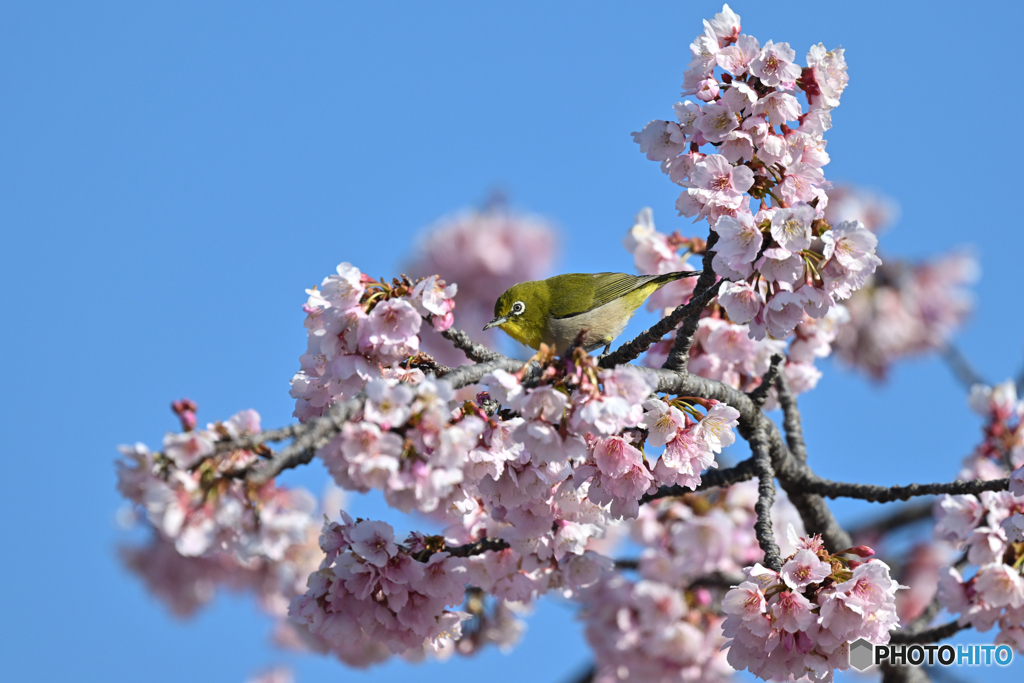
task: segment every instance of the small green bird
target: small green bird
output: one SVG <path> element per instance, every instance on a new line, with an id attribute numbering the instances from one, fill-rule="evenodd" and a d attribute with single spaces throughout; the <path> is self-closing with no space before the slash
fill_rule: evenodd
<path id="1" fill-rule="evenodd" d="M 531 281 L 513 285 L 500 296 L 494 307 L 495 317 L 483 329 L 499 327 L 517 341 L 535 349 L 542 343 L 554 346 L 557 353 L 562 354 L 573 345 L 583 332 L 582 345 L 588 352 L 603 346 L 609 348 L 613 339 L 619 335 L 635 312 L 649 296 L 666 284 L 682 278 L 700 275 L 700 271 L 685 271 L 654 275 L 637 276 L 621 273 L 565 274 L 538 281 Z"/>

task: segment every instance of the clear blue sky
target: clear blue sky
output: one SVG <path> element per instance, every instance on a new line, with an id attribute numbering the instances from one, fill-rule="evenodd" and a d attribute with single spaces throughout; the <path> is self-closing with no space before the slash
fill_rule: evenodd
<path id="1" fill-rule="evenodd" d="M 561 271 L 629 270 L 633 264 L 619 243 L 636 210 L 650 204 L 661 230 L 688 229 L 672 208 L 676 190 L 629 139 L 649 119 L 670 117 L 699 22 L 721 8 L 714 2 L 568 3 L 80 3 L 34 2 L 0 4 L 0 383 L 5 457 L 0 496 L 4 561 L 0 562 L 3 672 L 11 681 L 240 681 L 264 664 L 292 660 L 302 683 L 331 680 L 431 680 L 486 674 L 491 681 L 564 681 L 588 659 L 570 607 L 547 601 L 511 660 L 493 651 L 476 660 L 351 672 L 324 658 L 287 656 L 266 645 L 270 626 L 247 600 L 223 598 L 191 623 L 175 622 L 116 562 L 114 447 L 138 439 L 155 446 L 173 422 L 168 403 L 184 395 L 197 400 L 202 422 L 253 406 L 271 427 L 289 421 L 288 383 L 304 345 L 302 293 L 345 259 L 374 274 L 394 274 L 417 229 L 502 187 L 517 207 L 551 217 L 562 229 Z M 829 135 L 829 179 L 873 186 L 898 200 L 903 218 L 882 244 L 885 254 L 919 257 L 973 242 L 983 267 L 977 312 L 957 341 L 982 372 L 995 381 L 1016 373 L 1024 357 L 1020 270 L 1024 233 L 1013 210 L 1020 183 L 1022 89 L 1016 83 L 1023 10 L 1018 2 L 975 5 L 976 14 L 951 3 L 735 3 L 746 33 L 791 43 L 801 58 L 810 44 L 844 45 L 852 79 Z M 826 477 L 886 483 L 949 479 L 978 436 L 978 421 L 966 412 L 963 392 L 934 358 L 897 368 L 889 385 L 878 387 L 829 364 L 819 388 L 802 400 L 812 463 Z M 324 472 L 316 465 L 288 480 L 320 490 Z M 863 518 L 868 505 L 837 505 L 845 520 Z M 359 501 L 357 512 L 378 514 L 378 501 Z"/>

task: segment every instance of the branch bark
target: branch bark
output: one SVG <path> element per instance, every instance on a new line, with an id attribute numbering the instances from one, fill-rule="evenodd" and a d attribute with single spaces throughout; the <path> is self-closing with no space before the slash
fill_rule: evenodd
<path id="1" fill-rule="evenodd" d="M 663 366 L 665 368 L 687 373 L 687 367 L 690 347 L 699 322 L 699 315 L 684 318 L 682 326 L 678 332 L 672 348 Z M 718 240 L 718 234 L 712 230 L 709 233 L 703 257 L 703 270 L 695 286 L 692 299 L 699 299 L 710 300 L 709 294 L 716 295 L 722 281 L 718 281 L 712 265 L 714 254 L 713 248 Z"/>

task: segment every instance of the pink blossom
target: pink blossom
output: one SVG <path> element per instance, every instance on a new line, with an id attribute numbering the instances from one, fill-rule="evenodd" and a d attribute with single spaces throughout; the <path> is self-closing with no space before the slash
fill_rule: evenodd
<path id="1" fill-rule="evenodd" d="M 641 464 L 642 455 L 639 450 L 629 444 L 621 437 L 611 437 L 601 438 L 596 441 L 593 451 L 594 460 L 601 472 L 611 477 L 620 477 L 626 475 L 634 467 Z"/>
<path id="2" fill-rule="evenodd" d="M 747 35 L 739 35 L 737 42 L 733 45 L 722 48 L 717 55 L 717 62 L 724 70 L 737 77 L 742 76 L 761 53 L 760 44 L 755 37 Z"/>
<path id="3" fill-rule="evenodd" d="M 776 294 L 770 299 L 765 307 L 767 327 L 770 334 L 779 339 L 783 338 L 799 324 L 803 317 L 804 297 L 799 293 L 783 291 Z"/>
<path id="4" fill-rule="evenodd" d="M 1024 465 L 1014 470 L 1010 475 L 1009 492 L 1013 495 L 1019 497 L 1024 498 Z"/>
<path id="5" fill-rule="evenodd" d="M 750 321 L 762 307 L 764 302 L 759 292 L 746 282 L 735 283 L 731 282 L 724 282 L 719 290 L 719 301 L 733 321 L 741 325 Z"/>
<path id="6" fill-rule="evenodd" d="M 772 247 L 764 250 L 762 257 L 757 261 L 755 265 L 765 279 L 769 282 L 781 282 L 791 285 L 796 283 L 802 276 L 804 269 L 803 261 L 800 255 L 792 253 L 781 247 Z"/>
<path id="7" fill-rule="evenodd" d="M 738 279 L 746 277 L 752 271 L 750 266 L 762 245 L 762 236 L 754 222 L 753 217 L 746 213 L 739 213 L 734 216 L 725 215 L 717 219 L 712 228 L 719 236 L 713 265 L 718 273 L 723 267 Z"/>
<path id="8" fill-rule="evenodd" d="M 365 351 L 373 351 L 389 362 L 394 362 L 417 351 L 419 347 L 419 339 L 417 335 L 421 327 L 422 319 L 413 306 L 405 299 L 391 299 L 379 303 L 368 316 L 365 331 L 361 333 L 360 348 Z"/>
<path id="9" fill-rule="evenodd" d="M 801 68 L 794 63 L 795 51 L 786 43 L 775 43 L 770 40 L 764 45 L 759 56 L 750 65 L 751 72 L 761 80 L 765 85 L 773 87 L 778 86 L 785 87 L 794 82 L 800 75 Z"/>
<path id="10" fill-rule="evenodd" d="M 324 279 L 320 287 L 320 291 L 309 290 L 310 294 L 309 306 L 318 306 L 331 307 L 342 310 L 356 306 L 361 299 L 364 289 L 361 279 L 361 270 L 346 262 L 338 265 L 336 269 L 337 275 L 331 275 Z"/>
<path id="11" fill-rule="evenodd" d="M 781 247 L 793 253 L 809 248 L 811 244 L 811 223 L 816 218 L 814 209 L 806 205 L 802 205 L 794 209 L 782 209 L 774 213 L 771 220 L 771 234 Z"/>
<path id="12" fill-rule="evenodd" d="M 364 405 L 364 415 L 365 419 L 375 422 L 386 429 L 402 426 L 410 414 L 410 404 L 413 397 L 413 391 L 405 384 L 398 384 L 392 385 L 383 379 L 370 382 L 366 388 L 367 399 Z"/>
<path id="13" fill-rule="evenodd" d="M 213 453 L 214 449 L 214 439 L 209 432 L 198 432 L 192 431 L 178 434 L 172 433 L 165 435 L 163 447 L 165 455 L 173 461 L 178 468 L 187 469 L 197 464 L 204 458 Z"/>
<path id="14" fill-rule="evenodd" d="M 764 117 L 768 123 L 774 126 L 797 120 L 802 115 L 802 108 L 797 99 L 788 93 L 780 92 L 771 92 L 758 100 L 753 107 L 753 113 Z"/>
<path id="15" fill-rule="evenodd" d="M 824 196 L 823 190 L 831 186 L 825 181 L 823 172 L 819 167 L 802 162 L 797 162 L 789 165 L 786 171 L 786 175 L 778 190 L 782 199 L 791 204 L 795 204 L 803 202 L 809 202 Z"/>
<path id="16" fill-rule="evenodd" d="M 652 161 L 663 161 L 674 157 L 684 152 L 687 144 L 685 135 L 678 124 L 662 120 L 652 120 L 641 131 L 632 133 L 633 139 L 640 147 L 641 151 Z"/>
<path id="17" fill-rule="evenodd" d="M 834 258 L 840 265 L 849 270 L 861 270 L 867 268 L 878 242 L 876 237 L 857 222 L 844 221 L 835 226 L 821 237 L 825 245 L 822 253 L 826 259 Z"/>
<path id="18" fill-rule="evenodd" d="M 736 115 L 727 104 L 722 103 L 708 104 L 703 110 L 703 114 L 698 120 L 696 125 L 701 131 L 708 142 L 723 142 L 728 134 L 739 127 L 740 123 Z"/>
<path id="19" fill-rule="evenodd" d="M 832 573 L 831 567 L 828 563 L 824 562 L 812 551 L 805 549 L 798 552 L 784 564 L 780 572 L 780 576 L 791 589 L 802 591 L 810 584 L 819 583 Z"/>
<path id="20" fill-rule="evenodd" d="M 816 620 L 816 616 L 812 611 L 812 603 L 799 593 L 788 591 L 782 591 L 770 609 L 774 627 L 790 632 L 804 631 Z"/>
<path id="21" fill-rule="evenodd" d="M 720 42 L 729 39 L 735 39 L 738 35 L 741 28 L 740 16 L 731 10 L 728 4 L 724 4 L 721 12 L 715 14 L 712 19 L 705 22 L 706 31 L 709 27 L 713 34 Z"/>
<path id="22" fill-rule="evenodd" d="M 1016 608 L 1024 606 L 1024 581 L 1018 571 L 1000 562 L 994 562 L 983 565 L 978 572 L 975 587 L 978 593 L 978 597 L 994 608 L 1008 606 Z"/>
<path id="23" fill-rule="evenodd" d="M 356 523 L 349 533 L 352 550 L 370 563 L 378 567 L 383 567 L 397 551 L 392 528 L 384 522 L 370 521 L 364 521 Z"/>
<path id="24" fill-rule="evenodd" d="M 741 131 L 735 130 L 727 135 L 725 139 L 718 151 L 729 161 L 734 164 L 751 160 L 754 155 L 754 147 L 750 134 Z"/>
<path id="25" fill-rule="evenodd" d="M 827 52 L 822 43 L 818 43 L 809 49 L 806 60 L 818 92 L 815 96 L 808 89 L 808 99 L 812 108 L 824 107 L 831 108 L 838 106 L 840 97 L 848 82 L 847 68 L 842 47 Z"/>
<path id="26" fill-rule="evenodd" d="M 723 156 L 715 154 L 707 156 L 696 164 L 693 174 L 694 183 L 699 187 L 709 191 L 712 197 L 721 203 L 733 201 L 732 197 L 747 191 L 753 183 L 753 172 L 745 166 L 732 166 Z"/>
<path id="27" fill-rule="evenodd" d="M 698 424 L 697 429 L 698 433 L 705 441 L 714 453 L 719 453 L 723 447 L 731 445 L 735 440 L 734 428 L 740 415 L 739 411 L 723 403 L 718 403 L 712 407 Z"/>

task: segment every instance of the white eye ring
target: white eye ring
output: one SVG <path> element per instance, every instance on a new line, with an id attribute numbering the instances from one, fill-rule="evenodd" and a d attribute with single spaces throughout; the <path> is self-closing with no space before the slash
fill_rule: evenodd
<path id="1" fill-rule="evenodd" d="M 525 310 L 525 305 L 522 301 L 518 301 L 513 304 L 511 311 L 513 315 L 521 315 Z"/>

